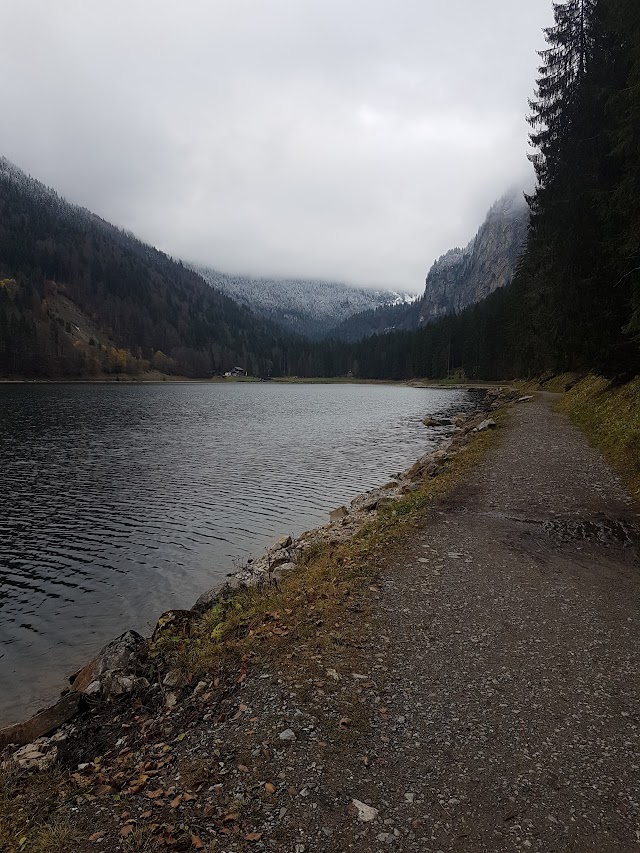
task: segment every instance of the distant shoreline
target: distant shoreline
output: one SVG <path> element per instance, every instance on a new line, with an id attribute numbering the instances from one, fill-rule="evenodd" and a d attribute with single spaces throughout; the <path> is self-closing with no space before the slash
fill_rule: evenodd
<path id="1" fill-rule="evenodd" d="M 417 379 L 407 380 L 384 380 L 349 377 L 280 377 L 264 380 L 252 376 L 242 377 L 226 377 L 194 378 L 164 375 L 130 376 L 123 378 L 121 373 L 113 377 L 90 377 L 74 378 L 70 377 L 48 378 L 20 378 L 0 377 L 0 385 L 82 385 L 86 384 L 97 385 L 113 385 L 188 384 L 211 384 L 256 383 L 267 382 L 275 384 L 300 384 L 304 385 L 321 384 L 386 385 L 424 388 L 462 390 L 467 389 L 479 390 L 507 386 L 510 382 L 483 382 L 473 381 L 453 383 L 445 380 Z"/>

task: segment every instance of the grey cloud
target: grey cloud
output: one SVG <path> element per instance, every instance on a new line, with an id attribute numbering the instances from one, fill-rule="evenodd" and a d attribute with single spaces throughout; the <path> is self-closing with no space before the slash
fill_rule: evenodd
<path id="1" fill-rule="evenodd" d="M 205 0 L 134 0 L 95 4 L 80 0 L 4 0 L 0 75 L 10 83 L 0 89 L 0 152 L 74 201 L 88 207 L 171 253 L 232 272 L 330 278 L 418 291 L 433 259 L 454 244 L 466 244 L 493 199 L 509 185 L 530 183 L 525 115 L 533 86 L 543 27 L 551 22 L 550 0 L 449 0 Z"/>

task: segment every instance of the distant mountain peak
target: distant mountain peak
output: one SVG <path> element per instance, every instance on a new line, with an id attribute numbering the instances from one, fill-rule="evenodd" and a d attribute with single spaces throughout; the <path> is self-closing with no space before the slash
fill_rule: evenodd
<path id="1" fill-rule="evenodd" d="M 529 210 L 522 191 L 518 188 L 511 188 L 491 205 L 479 230 L 466 246 L 451 248 L 434 261 L 426 278 L 424 294 L 411 303 L 407 301 L 398 307 L 382 307 L 362 312 L 342 322 L 334 331 L 335 336 L 345 340 L 358 340 L 374 334 L 384 334 L 398 330 L 411 330 L 446 315 L 456 313 L 488 296 L 493 291 L 510 283 L 525 244 L 529 220 Z"/>
<path id="2" fill-rule="evenodd" d="M 227 274 L 208 268 L 194 265 L 193 269 L 197 272 L 213 287 L 249 308 L 255 313 L 278 323 L 288 329 L 312 338 L 321 338 L 336 326 L 355 314 L 385 306 L 400 304 L 412 300 L 411 295 L 390 291 L 368 289 L 320 279 L 276 279 Z"/>
<path id="3" fill-rule="evenodd" d="M 512 188 L 492 204 L 479 230 L 466 247 L 453 249 L 443 255 L 432 265 L 426 278 L 424 294 L 421 301 L 419 323 L 423 325 L 448 314 L 457 313 L 478 302 L 497 289 L 510 283 L 525 245 L 529 220 L 529 209 L 522 191 Z"/>

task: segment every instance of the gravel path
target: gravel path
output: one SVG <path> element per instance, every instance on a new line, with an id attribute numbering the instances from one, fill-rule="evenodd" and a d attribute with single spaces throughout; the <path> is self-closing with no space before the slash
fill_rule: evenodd
<path id="1" fill-rule="evenodd" d="M 282 726 L 289 723 L 299 736 L 286 752 L 273 756 L 291 795 L 279 822 L 276 848 L 288 851 L 484 851 L 562 851 L 616 853 L 640 849 L 640 733 L 638 604 L 640 589 L 637 518 L 618 480 L 580 434 L 542 398 L 515 408 L 501 442 L 463 489 L 437 510 L 402 553 L 393 555 L 384 571 L 378 611 L 360 651 L 360 672 L 340 677 L 371 711 L 374 721 L 364 738 L 334 740 L 320 761 L 315 746 L 332 726 L 330 704 L 338 716 L 340 689 L 330 700 L 324 689 L 304 701 L 294 691 L 281 698 Z M 272 681 L 253 702 L 278 717 Z M 354 798 L 379 810 L 374 820 L 362 823 L 352 802 Z"/>

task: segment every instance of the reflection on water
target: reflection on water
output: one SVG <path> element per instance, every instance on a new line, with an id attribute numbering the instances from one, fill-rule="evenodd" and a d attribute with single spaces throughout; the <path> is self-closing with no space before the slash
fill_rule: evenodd
<path id="1" fill-rule="evenodd" d="M 80 385 L 0 386 L 0 723 L 16 720 L 56 695 L 65 677 L 106 641 L 130 626 L 145 632 L 160 612 L 170 606 L 191 606 L 196 596 L 283 532 L 296 534 L 327 521 L 327 511 L 370 487 L 381 484 L 427 449 L 431 436 L 419 421 L 425 414 L 469 408 L 470 396 L 463 392 L 366 385 L 164 384 L 152 385 Z"/>

